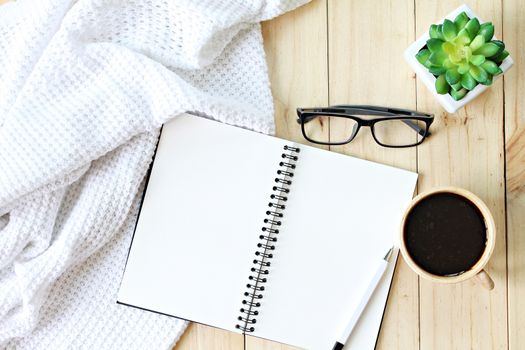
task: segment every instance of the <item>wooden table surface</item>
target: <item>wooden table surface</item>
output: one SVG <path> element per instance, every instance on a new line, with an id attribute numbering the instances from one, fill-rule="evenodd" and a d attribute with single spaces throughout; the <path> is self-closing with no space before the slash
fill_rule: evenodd
<path id="1" fill-rule="evenodd" d="M 315 0 L 307 5 L 262 25 L 275 105 L 276 134 L 283 138 L 305 143 L 295 120 L 295 107 L 326 106 L 332 104 L 373 104 L 409 108 L 434 113 L 437 117 L 432 127 L 433 135 L 417 148 L 394 150 L 380 147 L 364 132 L 348 146 L 329 147 L 331 150 L 419 172 L 418 193 L 444 184 L 466 188 L 481 197 L 493 212 L 497 228 L 497 244 L 488 268 L 497 285 L 493 291 L 487 292 L 471 282 L 454 285 L 436 285 L 419 278 L 399 259 L 377 348 L 390 350 L 509 349 L 525 349 L 525 101 L 521 95 L 525 84 L 525 70 L 521 68 L 525 60 L 525 3 L 521 0 L 473 0 L 468 3 L 479 16 L 494 23 L 497 37 L 504 40 L 515 62 L 514 66 L 486 92 L 455 114 L 448 114 L 442 109 L 404 61 L 402 55 L 405 48 L 435 22 L 463 3 L 458 0 L 425 1 L 421 0 Z M 191 324 L 176 346 L 176 350 L 205 350 L 212 349 L 235 350 L 292 350 L 289 346 L 224 331 L 201 325 Z M 328 139 L 330 129 L 320 129 Z"/>
<path id="2" fill-rule="evenodd" d="M 309 4 L 262 25 L 275 105 L 275 120 L 279 137 L 305 143 L 295 119 L 295 107 L 325 106 L 339 103 L 396 106 L 434 113 L 433 135 L 417 148 L 396 150 L 379 147 L 365 131 L 349 145 L 335 147 L 331 150 L 419 172 L 418 193 L 442 185 L 458 186 L 472 191 L 485 201 L 493 213 L 497 228 L 497 244 L 488 268 L 495 281 L 495 289 L 489 292 L 470 282 L 454 285 L 437 285 L 421 279 L 399 260 L 377 348 L 391 350 L 434 349 L 438 350 L 459 349 L 525 349 L 525 123 L 523 89 L 525 82 L 525 70 L 521 67 L 525 60 L 525 3 L 521 0 L 473 0 L 468 3 L 480 17 L 495 24 L 496 36 L 504 41 L 516 64 L 486 92 L 455 114 L 445 113 L 402 58 L 403 51 L 432 24 L 462 4 L 464 0 L 427 1 L 420 0 L 315 0 Z M 283 350 L 292 348 L 281 344 L 192 324 L 176 346 L 176 350 L 216 349 Z M 330 131 L 326 124 L 321 130 L 328 139 Z"/>

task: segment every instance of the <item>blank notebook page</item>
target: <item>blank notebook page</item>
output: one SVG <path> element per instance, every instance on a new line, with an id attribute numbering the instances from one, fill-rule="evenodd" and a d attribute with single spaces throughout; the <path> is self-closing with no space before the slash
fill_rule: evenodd
<path id="1" fill-rule="evenodd" d="M 283 146 L 286 141 L 192 116 L 177 117 L 164 126 L 140 214 L 118 297 L 119 302 L 239 332 L 235 327 L 253 260 L 268 202 Z"/>
<path id="2" fill-rule="evenodd" d="M 292 143 L 197 117 L 185 116 L 176 118 L 164 126 L 133 240 L 118 298 L 122 303 L 238 332 L 235 327 L 245 292 L 267 210 L 284 146 Z M 310 349 L 330 349 L 339 334 L 345 327 L 384 255 L 394 243 L 402 213 L 412 198 L 417 175 L 410 172 L 302 145 L 294 145 L 301 148 L 279 231 L 265 286 L 253 335 Z M 349 345 L 356 350 L 373 350 L 383 311 L 393 264 L 372 299 L 351 338 Z"/>
<path id="3" fill-rule="evenodd" d="M 255 335 L 310 349 L 330 349 L 337 337 L 344 329 L 378 267 L 381 260 L 392 246 L 404 210 L 411 200 L 415 185 L 417 174 L 350 157 L 301 145 L 301 149 L 283 220 L 282 227 L 272 263 L 267 290 L 262 301 L 261 312 L 256 328 Z M 379 326 L 376 322 L 366 337 L 374 344 Z M 379 308 L 379 320 L 382 313 Z"/>

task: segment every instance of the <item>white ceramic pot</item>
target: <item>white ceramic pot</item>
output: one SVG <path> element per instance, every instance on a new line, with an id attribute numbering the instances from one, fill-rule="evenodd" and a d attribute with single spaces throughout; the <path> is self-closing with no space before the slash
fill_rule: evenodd
<path id="1" fill-rule="evenodd" d="M 441 95 L 436 92 L 435 85 L 436 77 L 432 74 L 421 64 L 417 60 L 415 56 L 420 50 L 420 49 L 426 45 L 426 41 L 430 38 L 427 27 L 427 31 L 417 40 L 405 50 L 404 55 L 405 59 L 416 73 L 419 78 L 422 81 L 448 113 L 453 113 L 478 96 L 490 86 L 479 84 L 471 91 L 469 91 L 461 100 L 456 101 L 448 94 Z M 477 17 L 481 24 L 485 22 L 466 5 L 462 5 L 444 18 L 440 23 L 442 23 L 445 18 L 453 21 L 457 15 L 464 11 L 470 18 Z M 505 73 L 513 64 L 513 61 L 510 55 L 502 62 L 500 67 L 504 73 L 494 76 L 494 80 Z"/>

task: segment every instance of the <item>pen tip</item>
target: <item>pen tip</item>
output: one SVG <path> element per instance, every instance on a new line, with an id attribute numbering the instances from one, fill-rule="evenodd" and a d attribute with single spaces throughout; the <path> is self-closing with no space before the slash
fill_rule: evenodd
<path id="1" fill-rule="evenodd" d="M 391 248 L 390 248 L 386 255 L 385 254 L 384 260 L 388 261 L 386 262 L 390 261 L 391 256 L 393 252 L 394 247 L 393 247 Z"/>

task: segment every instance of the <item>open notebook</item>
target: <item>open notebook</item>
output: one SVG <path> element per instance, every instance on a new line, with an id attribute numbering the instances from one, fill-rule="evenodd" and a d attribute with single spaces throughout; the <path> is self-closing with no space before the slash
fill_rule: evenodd
<path id="1" fill-rule="evenodd" d="M 403 212 L 413 195 L 417 175 L 410 172 L 252 132 L 194 116 L 184 115 L 164 125 L 137 224 L 118 297 L 119 303 L 137 307 L 237 332 L 311 349 L 330 349 L 352 315 L 384 255 L 393 244 Z M 373 350 L 380 325 L 393 271 L 393 262 L 353 333 L 347 349 Z"/>

